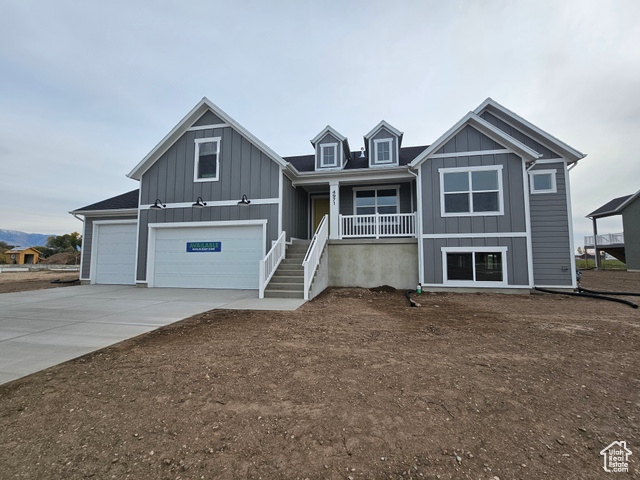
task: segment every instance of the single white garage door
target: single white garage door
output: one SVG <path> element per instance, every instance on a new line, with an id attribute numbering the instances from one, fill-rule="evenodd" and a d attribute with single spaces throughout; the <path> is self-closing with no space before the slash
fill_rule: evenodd
<path id="1" fill-rule="evenodd" d="M 131 285 L 135 284 L 136 233 L 137 227 L 136 223 L 128 223 L 116 224 L 107 223 L 95 225 L 95 234 L 92 254 L 94 258 L 94 281 L 98 284 L 122 284 Z"/>
<path id="2" fill-rule="evenodd" d="M 242 226 L 232 226 L 155 228 L 155 247 L 152 256 L 152 287 L 163 287 L 227 289 L 258 289 L 259 263 L 263 256 L 264 248 L 263 229 L 262 225 L 248 225 Z"/>

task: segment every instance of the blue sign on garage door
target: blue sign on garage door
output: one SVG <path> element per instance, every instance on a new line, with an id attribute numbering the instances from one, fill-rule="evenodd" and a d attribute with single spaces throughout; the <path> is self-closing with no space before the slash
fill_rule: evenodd
<path id="1" fill-rule="evenodd" d="M 186 252 L 221 252 L 221 242 L 187 242 Z"/>

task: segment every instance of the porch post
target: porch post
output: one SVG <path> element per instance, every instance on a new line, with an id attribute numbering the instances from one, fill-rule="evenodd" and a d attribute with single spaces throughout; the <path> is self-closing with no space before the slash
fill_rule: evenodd
<path id="1" fill-rule="evenodd" d="M 329 202 L 330 200 L 329 229 L 329 239 L 339 239 L 339 207 L 340 203 L 339 182 L 336 180 L 330 180 L 330 195 Z"/>
<path id="2" fill-rule="evenodd" d="M 595 259 L 595 266 L 597 270 L 601 270 L 600 260 L 600 256 L 598 248 L 598 242 L 597 235 L 598 237 L 597 228 L 597 222 L 596 218 L 592 218 L 593 226 L 594 239 Z"/>

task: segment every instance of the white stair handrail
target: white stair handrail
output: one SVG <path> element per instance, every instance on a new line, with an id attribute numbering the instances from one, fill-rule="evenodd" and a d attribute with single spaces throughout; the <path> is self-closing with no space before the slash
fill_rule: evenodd
<path id="1" fill-rule="evenodd" d="M 270 250 L 265 257 L 260 262 L 259 287 L 259 298 L 264 298 L 264 293 L 265 289 L 279 265 L 286 255 L 286 233 L 284 230 L 275 242 Z"/>
<path id="2" fill-rule="evenodd" d="M 309 300 L 309 292 L 313 278 L 320 261 L 322 253 L 328 239 L 328 215 L 324 215 L 317 228 L 313 238 L 310 244 L 302 264 L 304 268 L 304 299 Z"/>

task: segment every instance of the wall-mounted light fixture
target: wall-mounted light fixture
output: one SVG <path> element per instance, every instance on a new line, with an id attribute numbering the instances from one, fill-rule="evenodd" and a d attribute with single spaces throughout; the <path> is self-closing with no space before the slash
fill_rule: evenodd
<path id="1" fill-rule="evenodd" d="M 159 199 L 156 199 L 154 205 L 150 206 L 150 209 L 159 210 L 163 209 L 161 208 L 166 208 L 166 205 L 162 203 L 163 202 Z"/>
<path id="2" fill-rule="evenodd" d="M 193 204 L 192 205 L 193 208 L 203 208 L 208 204 L 205 202 L 203 202 L 202 197 L 198 197 L 196 202 Z"/>
<path id="3" fill-rule="evenodd" d="M 246 195 L 247 194 L 243 194 L 242 199 L 236 204 L 239 205 L 243 206 L 247 206 L 251 203 L 248 199 Z"/>

